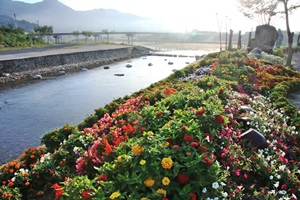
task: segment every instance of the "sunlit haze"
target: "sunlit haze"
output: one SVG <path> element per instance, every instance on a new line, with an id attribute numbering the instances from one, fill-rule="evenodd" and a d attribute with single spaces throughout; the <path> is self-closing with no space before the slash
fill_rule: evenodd
<path id="1" fill-rule="evenodd" d="M 247 19 L 243 14 L 238 11 L 237 4 L 237 0 L 157 0 L 59 0 L 60 2 L 73 9 L 78 11 L 91 10 L 100 8 L 109 9 L 114 9 L 124 13 L 129 13 L 157 20 L 159 22 L 154 25 L 152 24 L 148 26 L 157 26 L 155 27 L 147 27 L 145 23 L 145 30 L 150 29 L 152 30 L 163 31 L 166 26 L 174 31 L 182 32 L 189 31 L 196 29 L 202 31 L 217 31 L 221 29 L 223 31 L 231 29 L 235 32 L 242 31 L 242 32 L 254 30 L 257 25 L 261 25 L 254 20 Z M 292 31 L 299 31 L 300 29 L 298 21 L 300 14 L 300 8 L 299 10 L 290 16 L 290 26 Z M 279 17 L 273 25 L 277 28 L 285 29 L 285 22 L 283 18 L 281 20 Z M 17 0 L 29 3 L 41 2 L 43 0 Z"/>

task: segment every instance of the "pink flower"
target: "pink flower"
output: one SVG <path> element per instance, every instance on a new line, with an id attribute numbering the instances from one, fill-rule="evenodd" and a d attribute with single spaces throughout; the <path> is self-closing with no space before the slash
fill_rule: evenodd
<path id="1" fill-rule="evenodd" d="M 248 176 L 245 172 L 243 175 L 245 179 L 248 179 Z"/>
<path id="2" fill-rule="evenodd" d="M 236 176 L 240 176 L 241 170 L 239 169 L 238 168 L 235 172 Z"/>

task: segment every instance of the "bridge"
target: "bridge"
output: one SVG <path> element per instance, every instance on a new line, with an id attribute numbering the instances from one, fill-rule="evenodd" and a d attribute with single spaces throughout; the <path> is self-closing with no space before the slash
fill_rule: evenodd
<path id="1" fill-rule="evenodd" d="M 95 37 L 95 41 L 98 41 L 101 34 L 102 35 L 107 35 L 108 40 L 107 41 L 108 44 L 109 40 L 109 36 L 112 35 L 126 35 L 128 39 L 128 44 L 133 44 L 133 37 L 136 35 L 166 35 L 175 34 L 180 35 L 193 34 L 190 32 L 150 32 L 146 32 L 130 31 L 132 32 L 126 31 L 103 31 L 101 32 L 89 32 L 92 34 L 89 36 L 93 36 Z M 55 39 L 55 43 L 60 43 L 60 40 L 61 36 L 75 36 L 84 35 L 83 32 L 73 32 L 71 33 L 56 33 L 46 34 L 43 36 L 53 36 Z"/>

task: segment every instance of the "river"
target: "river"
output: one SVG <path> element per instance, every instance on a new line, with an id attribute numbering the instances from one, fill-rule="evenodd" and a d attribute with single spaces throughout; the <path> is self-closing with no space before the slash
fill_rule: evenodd
<path id="1" fill-rule="evenodd" d="M 180 55 L 189 55 L 189 57 L 173 57 L 151 56 L 143 57 L 115 63 L 109 65 L 109 69 L 104 69 L 104 66 L 100 66 L 87 71 L 82 71 L 36 81 L 17 86 L 0 88 L 0 147 L 0 164 L 5 163 L 21 155 L 23 151 L 29 147 L 35 147 L 40 145 L 41 137 L 46 133 L 61 127 L 65 124 L 76 125 L 83 121 L 89 114 L 93 114 L 95 108 L 103 107 L 114 99 L 128 95 L 147 87 L 152 83 L 156 82 L 170 75 L 173 69 L 181 69 L 189 63 L 196 61 L 194 55 L 201 55 L 209 53 L 209 51 L 193 50 L 195 51 L 179 51 L 165 52 Z M 126 67 L 128 63 L 132 65 L 131 69 Z M 169 60 L 173 62 L 173 66 L 168 64 Z M 124 76 L 117 76 L 114 74 L 124 74 Z M 151 62 L 153 66 L 147 66 Z"/>

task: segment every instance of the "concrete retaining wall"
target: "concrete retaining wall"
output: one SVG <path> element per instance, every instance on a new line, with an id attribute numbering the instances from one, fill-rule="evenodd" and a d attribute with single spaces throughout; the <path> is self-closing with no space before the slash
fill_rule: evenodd
<path id="1" fill-rule="evenodd" d="M 31 79 L 38 74 L 38 78 L 39 77 L 51 74 L 52 75 L 58 74 L 62 71 L 74 71 L 79 70 L 83 68 L 91 68 L 111 63 L 116 61 L 129 59 L 135 57 L 139 57 L 148 54 L 149 52 L 147 49 L 139 47 L 126 47 L 122 48 L 104 50 L 70 53 L 66 54 L 52 55 L 47 56 L 35 57 L 21 59 L 0 61 L 0 83 L 15 82 L 19 80 L 27 79 Z"/>

